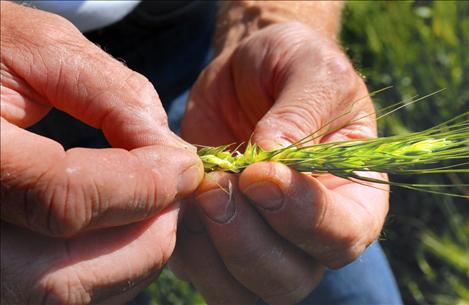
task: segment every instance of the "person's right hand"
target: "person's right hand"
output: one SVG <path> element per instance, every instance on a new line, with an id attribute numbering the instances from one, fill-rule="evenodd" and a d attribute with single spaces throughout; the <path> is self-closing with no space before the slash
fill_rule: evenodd
<path id="1" fill-rule="evenodd" d="M 178 206 L 171 203 L 194 190 L 203 176 L 203 167 L 192 148 L 169 131 L 165 114 L 155 90 L 148 80 L 111 57 L 89 41 L 69 22 L 58 16 L 2 1 L 1 8 L 1 216 L 2 223 L 1 268 L 1 300 L 7 304 L 120 304 L 133 297 L 155 277 L 172 252 L 174 246 Z M 94 127 L 102 129 L 107 139 L 114 148 L 98 149 L 75 148 L 67 151 L 58 143 L 23 129 L 43 118 L 53 106 Z"/>
<path id="2" fill-rule="evenodd" d="M 312 176 L 299 173 L 284 165 L 273 162 L 259 162 L 246 168 L 239 175 L 217 172 L 208 173 L 193 197 L 184 206 L 183 220 L 178 235 L 178 243 L 170 264 L 176 274 L 194 283 L 209 304 L 254 304 L 259 297 L 269 304 L 297 304 L 313 291 L 320 281 L 324 268 L 340 268 L 358 258 L 368 245 L 376 239 L 384 223 L 388 208 L 388 193 L 379 186 L 375 188 L 329 175 Z M 192 89 L 182 126 L 182 136 L 192 143 L 213 146 L 251 141 L 268 151 L 288 146 L 320 131 L 309 145 L 377 136 L 373 106 L 365 85 L 338 44 L 322 31 L 297 22 L 269 25 L 236 44 L 234 50 L 224 49 L 203 72 Z M 368 173 L 378 179 L 385 179 L 384 174 Z"/>

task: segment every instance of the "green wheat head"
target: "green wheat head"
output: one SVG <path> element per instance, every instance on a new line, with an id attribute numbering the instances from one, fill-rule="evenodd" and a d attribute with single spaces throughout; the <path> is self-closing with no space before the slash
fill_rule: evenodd
<path id="1" fill-rule="evenodd" d="M 323 143 L 314 145 L 306 144 L 322 135 L 319 130 L 296 143 L 281 149 L 270 151 L 265 151 L 256 145 L 249 142 L 244 152 L 239 152 L 238 148 L 230 150 L 231 145 L 227 145 L 215 147 L 202 147 L 198 152 L 206 172 L 219 170 L 236 173 L 257 162 L 268 161 L 280 162 L 300 172 L 306 172 L 316 174 L 330 174 L 350 180 L 389 184 L 407 188 L 468 198 L 467 195 L 450 194 L 428 189 L 432 187 L 455 187 L 456 185 L 427 185 L 406 184 L 375 179 L 362 176 L 358 172 L 377 172 L 393 174 L 469 173 L 468 162 L 464 162 L 469 156 L 469 111 L 425 131 L 396 136 Z M 383 116 L 395 111 L 408 104 L 402 103 Z M 457 185 L 463 187 L 468 185 Z"/>

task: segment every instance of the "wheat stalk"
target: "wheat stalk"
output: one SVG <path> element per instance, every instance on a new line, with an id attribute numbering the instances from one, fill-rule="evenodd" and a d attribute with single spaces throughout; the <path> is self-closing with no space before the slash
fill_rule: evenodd
<path id="1" fill-rule="evenodd" d="M 314 145 L 308 145 L 312 140 L 321 136 L 319 130 L 294 144 L 277 150 L 267 151 L 250 142 L 243 153 L 239 152 L 239 147 L 230 150 L 231 145 L 227 145 L 215 147 L 203 147 L 199 149 L 198 154 L 204 165 L 205 171 L 209 172 L 218 170 L 239 173 L 248 166 L 257 162 L 268 161 L 280 162 L 300 172 L 307 172 L 317 174 L 330 174 L 350 180 L 389 184 L 407 188 L 468 198 L 468 196 L 441 192 L 429 189 L 435 187 L 460 187 L 469 185 L 432 185 L 406 184 L 370 178 L 360 175 L 359 172 L 375 172 L 412 175 L 417 174 L 458 173 L 469 173 L 468 163 L 464 160 L 469 158 L 469 111 L 446 122 L 424 131 L 396 136 L 323 143 Z M 410 103 L 398 103 L 382 116 L 387 115 Z"/>

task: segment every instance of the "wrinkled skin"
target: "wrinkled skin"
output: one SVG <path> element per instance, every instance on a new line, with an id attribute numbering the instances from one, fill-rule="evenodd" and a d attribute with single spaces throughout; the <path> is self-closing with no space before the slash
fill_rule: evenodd
<path id="1" fill-rule="evenodd" d="M 388 195 L 386 191 L 361 185 L 328 175 L 313 177 L 298 173 L 280 164 L 266 162 L 252 165 L 239 175 L 216 172 L 208 174 L 194 196 L 185 205 L 183 224 L 179 231 L 176 252 L 170 262 L 172 268 L 181 278 L 191 281 L 201 292 L 209 304 L 253 304 L 260 297 L 270 304 L 292 304 L 301 300 L 318 284 L 325 267 L 339 268 L 355 260 L 378 235 L 382 227 L 388 208 Z M 374 111 L 365 85 L 337 44 L 323 33 L 295 23 L 274 25 L 264 28 L 241 42 L 234 50 L 222 51 L 201 75 L 192 90 L 182 128 L 183 138 L 192 143 L 207 145 L 220 145 L 251 140 L 263 148 L 269 150 L 296 142 L 325 125 L 324 135 L 315 142 L 333 141 L 377 136 L 374 117 L 370 116 L 358 121 L 354 120 Z M 386 177 L 379 174 L 369 174 L 381 179 Z"/>
<path id="2" fill-rule="evenodd" d="M 91 43 L 69 22 L 58 16 L 2 1 L 1 6 L 1 235 L 1 300 L 8 304 L 121 304 L 133 297 L 157 276 L 174 249 L 179 204 L 173 202 L 195 190 L 203 175 L 202 165 L 193 148 L 169 131 L 165 114 L 155 90 L 146 78 L 132 71 Z M 42 119 L 53 106 L 96 128 L 100 128 L 114 148 L 100 149 L 75 148 L 67 151 L 58 143 L 23 129 Z"/>

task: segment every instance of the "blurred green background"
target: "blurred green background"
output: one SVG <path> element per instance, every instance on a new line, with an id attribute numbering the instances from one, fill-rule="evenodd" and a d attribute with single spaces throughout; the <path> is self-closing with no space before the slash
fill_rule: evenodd
<path id="1" fill-rule="evenodd" d="M 392 84 L 393 88 L 377 95 L 374 100 L 378 108 L 419 95 L 424 95 L 446 87 L 446 90 L 421 102 L 410 106 L 379 122 L 381 136 L 425 129 L 469 110 L 469 1 L 440 1 L 426 2 L 416 1 L 412 2 L 351 2 L 347 4 L 343 20 L 342 43 L 357 68 L 366 78 L 370 92 Z M 391 209 L 380 241 L 388 255 L 402 293 L 405 304 L 452 304 L 457 305 L 469 304 L 469 203 L 467 199 L 448 197 L 393 188 L 391 195 Z M 458 184 L 469 181 L 468 175 L 433 175 L 428 177 L 391 177 L 392 180 L 417 183 Z M 468 195 L 469 189 L 447 190 Z"/>
<path id="2" fill-rule="evenodd" d="M 366 79 L 370 92 L 392 85 L 391 89 L 377 95 L 374 99 L 378 109 L 418 95 L 422 96 L 443 88 L 447 90 L 411 106 L 379 121 L 380 135 L 388 135 L 423 130 L 463 112 L 469 110 L 469 1 L 453 2 L 447 1 L 421 2 L 357 2 L 347 2 L 343 16 L 342 44 L 356 67 Z M 466 199 L 435 195 L 394 188 L 391 194 L 391 209 L 381 237 L 381 243 L 387 253 L 398 282 L 405 304 L 416 304 L 469 305 L 469 203 Z M 147 289 L 152 297 L 152 305 L 190 305 L 205 304 L 203 300 L 189 284 L 177 280 L 169 271 L 165 270 L 159 280 Z M 469 181 L 468 176 L 454 174 L 425 177 L 390 177 L 395 181 L 414 183 L 458 184 Z M 457 192 L 468 194 L 469 190 L 460 188 Z"/>

